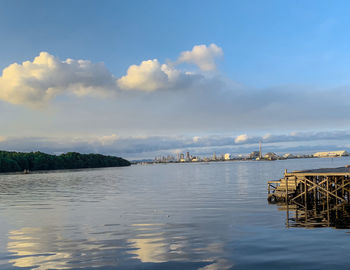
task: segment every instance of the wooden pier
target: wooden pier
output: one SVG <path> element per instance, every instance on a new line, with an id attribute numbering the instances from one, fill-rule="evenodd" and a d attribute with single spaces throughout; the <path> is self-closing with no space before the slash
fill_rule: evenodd
<path id="1" fill-rule="evenodd" d="M 350 228 L 350 165 L 345 167 L 320 169 L 288 172 L 286 170 L 282 179 L 268 182 L 268 201 L 271 203 L 277 203 L 283 209 L 287 210 L 287 225 L 289 225 L 290 220 L 299 226 L 311 227 L 320 226 L 329 226 Z"/>

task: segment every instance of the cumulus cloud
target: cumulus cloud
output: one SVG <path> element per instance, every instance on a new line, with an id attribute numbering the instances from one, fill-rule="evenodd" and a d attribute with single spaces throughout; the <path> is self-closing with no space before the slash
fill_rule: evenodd
<path id="1" fill-rule="evenodd" d="M 206 71 L 211 71 L 216 69 L 216 64 L 215 62 L 216 58 L 220 57 L 223 55 L 223 51 L 220 47 L 215 44 L 210 44 L 209 46 L 203 45 L 197 45 L 193 47 L 191 51 L 185 51 L 181 53 L 178 59 L 178 63 L 182 63 L 184 62 L 197 65 L 201 70 Z"/>
<path id="2" fill-rule="evenodd" d="M 167 89 L 182 85 L 186 82 L 190 83 L 193 78 L 196 78 L 193 74 L 182 72 L 166 64 L 160 64 L 157 59 L 150 60 L 144 61 L 139 65 L 133 65 L 128 68 L 126 75 L 118 79 L 118 85 L 121 89 L 126 90 L 132 90 L 153 91 L 161 89 Z"/>
<path id="3" fill-rule="evenodd" d="M 47 52 L 42 52 L 32 61 L 26 61 L 20 64 L 14 63 L 4 69 L 0 78 L 0 99 L 13 104 L 24 104 L 34 106 L 40 106 L 45 104 L 57 95 L 64 94 L 72 94 L 76 96 L 108 96 L 121 90 L 134 90 L 150 92 L 156 90 L 180 88 L 185 89 L 191 86 L 195 81 L 199 81 L 203 79 L 202 74 L 195 74 L 176 69 L 176 63 L 170 64 L 162 64 L 156 59 L 143 61 L 138 65 L 131 65 L 127 70 L 126 75 L 118 79 L 107 69 L 103 63 L 93 63 L 87 60 L 79 60 L 67 59 L 63 61 Z M 204 70 L 212 70 L 215 66 L 214 58 L 222 54 L 222 49 L 213 44 L 207 47 L 206 45 L 195 46 L 191 52 L 183 52 L 180 57 L 179 63 L 184 62 L 194 63 Z"/>
<path id="4" fill-rule="evenodd" d="M 244 134 L 237 136 L 234 141 L 236 142 L 234 143 L 242 143 L 247 141 L 248 140 L 248 136 L 247 134 Z"/>
<path id="5" fill-rule="evenodd" d="M 222 56 L 223 52 L 221 48 L 214 44 L 210 44 L 209 46 L 201 45 L 194 46 L 192 50 L 182 52 L 176 62 L 169 64 L 162 64 L 156 59 L 144 61 L 139 65 L 131 65 L 128 69 L 126 75 L 118 79 L 118 85 L 121 89 L 128 90 L 132 90 L 153 91 L 163 89 L 175 88 L 180 86 L 183 87 L 190 84 L 196 78 L 201 78 L 202 76 L 187 72 L 181 71 L 175 68 L 176 65 L 182 63 L 189 63 L 197 65 L 202 71 L 210 71 L 215 70 L 216 66 L 215 62 L 216 58 Z"/>
<path id="6" fill-rule="evenodd" d="M 19 104 L 42 105 L 57 95 L 63 93 L 70 93 L 77 96 L 94 95 L 105 95 L 115 88 L 115 78 L 106 68 L 102 63 L 91 63 L 90 61 L 69 59 L 62 61 L 47 52 L 42 52 L 32 61 L 26 61 L 21 64 L 15 63 L 10 65 L 4 69 L 0 78 L 0 99 L 15 104 Z"/>

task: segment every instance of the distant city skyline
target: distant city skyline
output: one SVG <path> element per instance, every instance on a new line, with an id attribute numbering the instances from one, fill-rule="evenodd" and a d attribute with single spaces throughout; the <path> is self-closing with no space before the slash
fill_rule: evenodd
<path id="1" fill-rule="evenodd" d="M 157 155 L 190 151 L 197 155 L 212 153 L 248 153 L 255 150 L 260 139 L 264 142 L 263 151 L 284 152 L 309 152 L 350 149 L 350 142 L 350 59 L 349 48 L 350 4 L 346 1 L 339 1 L 335 4 L 328 1 L 311 1 L 283 2 L 275 0 L 261 1 L 102 1 L 36 1 L 4 0 L 0 12 L 0 116 L 0 149 L 20 151 L 41 151 L 51 153 L 60 153 L 70 151 L 88 152 L 118 155 L 130 158 L 152 158 Z"/>

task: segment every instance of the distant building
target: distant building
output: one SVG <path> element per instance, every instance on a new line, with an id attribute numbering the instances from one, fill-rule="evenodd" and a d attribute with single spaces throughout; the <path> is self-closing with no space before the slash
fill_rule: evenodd
<path id="1" fill-rule="evenodd" d="M 231 159 L 231 155 L 228 153 L 227 152 L 224 156 L 225 161 L 226 160 L 230 160 Z"/>
<path id="2" fill-rule="evenodd" d="M 261 159 L 262 157 L 262 141 L 259 141 L 259 154 L 258 158 Z"/>
<path id="3" fill-rule="evenodd" d="M 186 152 L 186 161 L 190 161 L 190 156 L 189 152 Z"/>
<path id="4" fill-rule="evenodd" d="M 349 155 L 347 151 L 343 150 L 341 151 L 336 151 L 322 152 L 318 152 L 313 155 L 315 157 L 334 157 L 347 156 Z"/>
<path id="5" fill-rule="evenodd" d="M 251 159 L 255 159 L 260 157 L 260 152 L 258 151 L 254 151 L 250 153 L 249 158 Z"/>
<path id="6" fill-rule="evenodd" d="M 217 159 L 216 154 L 214 151 L 213 155 L 212 160 L 216 160 Z"/>
<path id="7" fill-rule="evenodd" d="M 287 153 L 283 155 L 283 158 L 290 159 L 291 158 L 295 158 L 295 156 L 294 155 L 290 153 Z"/>
<path id="8" fill-rule="evenodd" d="M 264 155 L 264 159 L 273 160 L 277 160 L 278 159 L 278 155 L 272 152 L 270 152 Z"/>

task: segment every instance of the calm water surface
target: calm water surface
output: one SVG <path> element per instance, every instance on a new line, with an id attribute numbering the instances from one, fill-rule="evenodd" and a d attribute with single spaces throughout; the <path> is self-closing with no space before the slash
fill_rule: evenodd
<path id="1" fill-rule="evenodd" d="M 235 162 L 133 166 L 126 168 L 113 168 L 77 171 L 68 171 L 20 175 L 0 175 L 0 269 L 206 269 L 350 269 L 350 230 L 340 230 L 332 228 L 286 228 L 286 213 L 267 203 L 267 181 L 280 178 L 285 168 L 289 170 L 342 166 L 350 163 L 350 158 L 333 159 L 305 159 L 268 162 Z"/>

